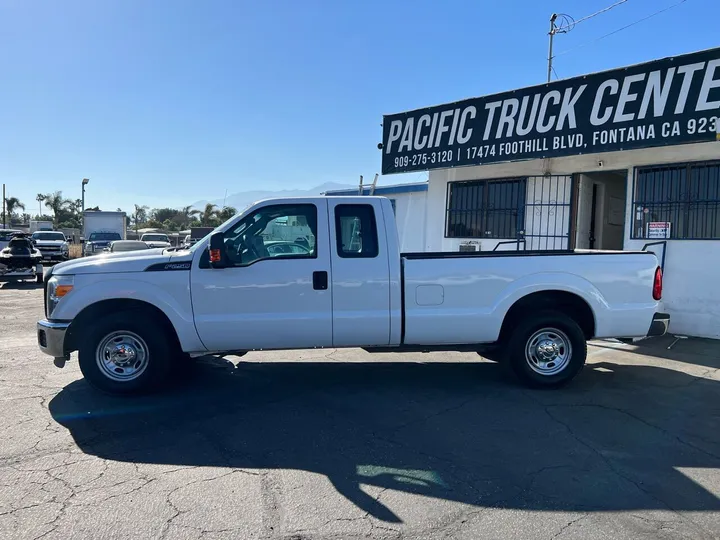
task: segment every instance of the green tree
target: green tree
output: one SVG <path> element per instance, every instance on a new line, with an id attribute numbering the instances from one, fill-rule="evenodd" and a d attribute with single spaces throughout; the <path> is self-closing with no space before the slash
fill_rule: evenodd
<path id="1" fill-rule="evenodd" d="M 65 216 L 64 213 L 68 206 L 69 201 L 63 198 L 60 190 L 45 196 L 44 205 L 53 212 L 55 225 L 58 226 Z"/>
<path id="2" fill-rule="evenodd" d="M 219 211 L 217 215 L 220 221 L 223 222 L 233 217 L 237 214 L 237 209 L 231 206 L 225 206 Z"/>
<path id="3" fill-rule="evenodd" d="M 158 222 L 163 223 L 166 221 L 171 220 L 177 216 L 179 210 L 172 208 L 158 208 L 152 210 L 151 215 L 152 219 Z"/>
<path id="4" fill-rule="evenodd" d="M 46 195 L 38 193 L 36 197 L 36 200 L 39 204 L 39 214 L 37 215 L 42 215 L 42 204 L 46 199 Z"/>
<path id="5" fill-rule="evenodd" d="M 216 226 L 218 223 L 218 214 L 217 205 L 207 203 L 204 209 L 199 214 L 199 220 L 201 226 Z"/>
<path id="6" fill-rule="evenodd" d="M 179 225 L 171 219 L 166 219 L 162 224 L 162 229 L 163 229 L 167 231 L 175 232 L 179 230 Z"/>
<path id="7" fill-rule="evenodd" d="M 5 208 L 10 221 L 11 223 L 17 209 L 25 210 L 25 205 L 16 197 L 6 197 L 5 200 Z"/>
<path id="8" fill-rule="evenodd" d="M 174 219 L 182 229 L 190 226 L 195 217 L 200 212 L 197 210 L 193 210 L 192 206 L 185 206 L 180 209 Z"/>
<path id="9" fill-rule="evenodd" d="M 148 206 L 135 204 L 134 207 L 134 211 L 132 215 L 132 220 L 134 224 L 136 232 L 139 228 L 139 226 L 146 223 L 148 219 L 148 215 L 147 212 L 149 208 Z"/>

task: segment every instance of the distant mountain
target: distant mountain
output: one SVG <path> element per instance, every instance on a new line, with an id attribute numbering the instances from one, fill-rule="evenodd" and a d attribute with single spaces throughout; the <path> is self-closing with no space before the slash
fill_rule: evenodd
<path id="1" fill-rule="evenodd" d="M 356 185 L 328 182 L 307 190 L 287 190 L 271 191 L 261 190 L 241 192 L 230 195 L 225 199 L 205 200 L 198 201 L 192 204 L 193 208 L 200 209 L 204 208 L 208 202 L 216 205 L 221 208 L 224 202 L 226 206 L 230 206 L 234 207 L 238 210 L 242 210 L 250 204 L 261 199 L 272 197 L 294 197 L 318 195 L 326 191 L 357 188 Z"/>

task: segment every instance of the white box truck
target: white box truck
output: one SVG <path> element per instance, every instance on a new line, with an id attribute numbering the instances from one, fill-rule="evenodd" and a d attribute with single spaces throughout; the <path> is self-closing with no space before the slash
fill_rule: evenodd
<path id="1" fill-rule="evenodd" d="M 100 253 L 113 241 L 126 239 L 126 213 L 121 211 L 85 211 L 83 215 L 83 239 L 84 243 L 83 250 L 84 255 L 92 255 Z"/>
<path id="2" fill-rule="evenodd" d="M 30 221 L 29 231 L 31 234 L 38 231 L 53 231 L 53 221 L 35 220 Z"/>

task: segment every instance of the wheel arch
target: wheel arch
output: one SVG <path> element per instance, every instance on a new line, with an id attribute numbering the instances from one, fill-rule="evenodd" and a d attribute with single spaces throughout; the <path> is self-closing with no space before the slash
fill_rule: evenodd
<path id="1" fill-rule="evenodd" d="M 551 309 L 563 313 L 576 321 L 584 333 L 586 340 L 591 339 L 595 334 L 597 322 L 593 310 L 586 300 L 576 293 L 560 290 L 545 290 L 528 294 L 515 301 L 507 312 L 503 320 L 499 337 L 499 342 L 504 342 L 518 322 L 529 313 Z"/>
<path id="2" fill-rule="evenodd" d="M 67 331 L 65 342 L 65 348 L 68 353 L 78 350 L 82 332 L 103 316 L 110 313 L 141 311 L 150 315 L 163 329 L 171 339 L 174 347 L 181 347 L 178 334 L 170 319 L 160 308 L 146 301 L 128 298 L 118 298 L 114 299 L 105 299 L 87 306 L 74 317 Z"/>

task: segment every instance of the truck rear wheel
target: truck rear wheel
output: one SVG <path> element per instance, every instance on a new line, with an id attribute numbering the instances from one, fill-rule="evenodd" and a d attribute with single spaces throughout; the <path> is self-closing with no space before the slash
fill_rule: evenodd
<path id="1" fill-rule="evenodd" d="M 587 346 L 585 336 L 581 328 L 573 319 L 558 311 L 548 310 L 533 315 L 518 324 L 507 341 L 507 356 L 510 366 L 518 378 L 527 386 L 538 388 L 549 388 L 562 386 L 572 380 L 583 369 L 587 355 Z"/>
<path id="2" fill-rule="evenodd" d="M 159 326 L 145 313 L 134 311 L 123 311 L 103 318 L 96 324 L 88 329 L 82 339 L 79 348 L 79 364 L 83 375 L 92 386 L 104 392 L 112 394 L 133 394 L 149 392 L 165 384 L 169 378 L 173 348 L 163 328 Z"/>

